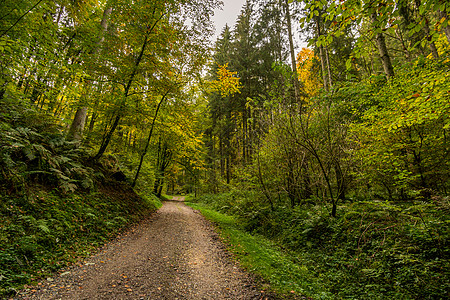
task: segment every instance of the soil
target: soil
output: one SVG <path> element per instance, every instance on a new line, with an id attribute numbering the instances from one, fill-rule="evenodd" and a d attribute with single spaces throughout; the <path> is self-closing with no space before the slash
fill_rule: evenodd
<path id="1" fill-rule="evenodd" d="M 46 279 L 35 287 L 22 291 L 18 295 L 16 299 L 153 299 L 270 299 L 275 298 L 261 290 L 256 283 L 255 278 L 242 270 L 225 249 L 213 227 L 200 214 L 184 204 L 182 197 L 177 197 L 170 201 L 166 201 L 161 209 L 139 225 L 131 229 L 106 246 L 96 255 L 87 260 L 62 271 L 55 277 Z"/>

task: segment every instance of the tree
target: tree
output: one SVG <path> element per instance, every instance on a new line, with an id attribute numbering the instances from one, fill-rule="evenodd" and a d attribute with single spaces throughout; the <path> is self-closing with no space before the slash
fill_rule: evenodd
<path id="1" fill-rule="evenodd" d="M 318 80 L 318 72 L 316 64 L 318 60 L 317 56 L 314 55 L 313 51 L 307 48 L 302 48 L 302 50 L 298 53 L 297 58 L 297 68 L 298 72 L 299 80 L 303 83 L 305 92 L 308 97 L 312 97 L 318 94 L 320 89 L 322 85 Z"/>

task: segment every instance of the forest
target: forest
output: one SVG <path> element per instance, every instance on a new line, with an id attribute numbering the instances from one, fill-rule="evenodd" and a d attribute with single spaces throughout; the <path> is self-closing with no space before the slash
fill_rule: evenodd
<path id="1" fill-rule="evenodd" d="M 129 222 L 133 222 L 159 206 L 165 195 L 186 194 L 193 205 L 232 216 L 243 231 L 269 240 L 293 257 L 294 263 L 310 270 L 302 282 L 266 278 L 281 294 L 292 292 L 316 299 L 448 299 L 450 295 L 449 261 L 450 165 L 450 3 L 444 0 L 246 0 L 234 27 L 225 26 L 213 42 L 213 12 L 222 5 L 221 0 L 1 0 L 0 21 L 0 297 L 82 256 L 71 243 L 72 237 L 96 246 Z M 236 252 L 237 256 L 249 256 L 248 251 Z M 308 46 L 298 50 L 299 39 Z"/>

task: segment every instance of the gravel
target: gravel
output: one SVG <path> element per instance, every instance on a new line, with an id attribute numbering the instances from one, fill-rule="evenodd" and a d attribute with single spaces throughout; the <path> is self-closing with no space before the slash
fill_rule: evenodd
<path id="1" fill-rule="evenodd" d="M 259 289 L 253 277 L 241 269 L 225 249 L 213 227 L 200 214 L 184 204 L 180 196 L 172 201 L 166 201 L 161 209 L 139 225 L 134 227 L 106 246 L 95 256 L 68 269 L 62 270 L 59 275 L 44 280 L 35 287 L 24 290 L 18 294 L 17 299 L 153 299 L 263 299 L 274 299 L 274 297 Z"/>

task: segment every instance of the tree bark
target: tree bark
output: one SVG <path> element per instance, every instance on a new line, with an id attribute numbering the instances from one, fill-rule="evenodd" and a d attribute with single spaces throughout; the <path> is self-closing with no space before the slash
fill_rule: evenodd
<path id="1" fill-rule="evenodd" d="M 376 34 L 376 41 L 384 71 L 388 78 L 392 77 L 394 76 L 394 72 L 390 57 L 386 45 L 384 36 L 382 32 L 380 32 Z M 371 17 L 372 21 L 372 24 L 374 28 L 379 28 L 377 17 L 376 13 L 372 13 Z"/>
<path id="2" fill-rule="evenodd" d="M 67 139 L 70 140 L 79 142 L 81 141 L 86 120 L 87 112 L 87 107 L 83 107 L 78 109 L 77 110 L 67 135 Z"/>
<path id="3" fill-rule="evenodd" d="M 109 7 L 105 8 L 101 22 L 102 33 L 101 36 L 100 40 L 97 42 L 97 46 L 95 50 L 95 53 L 98 54 L 100 50 L 100 46 L 103 44 L 104 40 L 104 36 L 108 29 L 108 20 L 112 12 L 112 7 Z"/>

